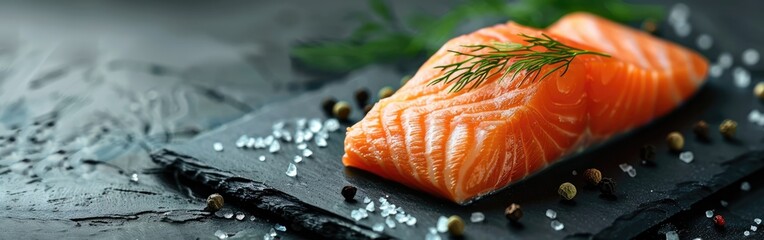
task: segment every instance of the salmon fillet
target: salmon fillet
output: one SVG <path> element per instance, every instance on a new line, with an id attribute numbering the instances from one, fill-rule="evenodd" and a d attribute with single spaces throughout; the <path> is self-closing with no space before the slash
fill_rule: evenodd
<path id="1" fill-rule="evenodd" d="M 426 62 L 408 82 L 392 96 L 379 101 L 361 121 L 346 130 L 344 166 L 359 168 L 400 183 L 460 203 L 464 203 L 503 188 L 541 169 L 583 146 L 644 124 L 672 110 L 696 91 L 705 79 L 708 63 L 703 57 L 687 49 L 644 33 L 589 14 L 575 13 L 566 16 L 546 30 L 532 29 L 511 22 L 482 29 L 450 40 Z M 526 73 L 520 72 L 516 78 L 507 77 L 501 81 L 499 73 L 475 89 L 449 92 L 450 84 L 427 85 L 445 73 L 435 67 L 465 60 L 465 56 L 458 56 L 446 50 L 469 51 L 466 45 L 508 42 L 527 44 L 521 34 L 539 37 L 543 33 L 569 46 L 606 53 L 612 56 L 581 55 L 575 58 L 564 76 L 555 73 L 535 83 L 517 84 Z M 541 70 L 545 72 L 556 66 L 547 66 Z"/>

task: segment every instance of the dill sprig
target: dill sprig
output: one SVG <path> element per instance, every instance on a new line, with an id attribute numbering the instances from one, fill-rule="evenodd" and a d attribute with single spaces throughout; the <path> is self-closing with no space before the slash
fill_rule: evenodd
<path id="1" fill-rule="evenodd" d="M 501 74 L 500 81 L 512 73 L 511 81 L 521 72 L 526 72 L 517 86 L 520 86 L 529 80 L 533 82 L 544 79 L 554 72 L 562 69 L 560 76 L 564 75 L 567 71 L 571 62 L 579 55 L 595 55 L 610 57 L 608 54 L 571 47 L 553 39 L 547 35 L 542 33 L 542 37 L 531 36 L 524 34 L 519 34 L 528 45 L 513 42 L 505 43 L 498 42 L 490 45 L 467 45 L 463 46 L 471 50 L 463 52 L 452 50 L 447 50 L 457 55 L 468 56 L 465 60 L 450 64 L 434 67 L 446 72 L 442 76 L 430 82 L 429 85 L 434 85 L 440 83 L 448 84 L 455 83 L 448 92 L 457 92 L 471 84 L 470 89 L 474 89 L 491 77 Z M 548 65 L 555 67 L 542 74 L 542 68 Z M 491 50 L 486 53 L 476 53 L 484 49 Z M 539 46 L 547 51 L 538 51 Z"/>

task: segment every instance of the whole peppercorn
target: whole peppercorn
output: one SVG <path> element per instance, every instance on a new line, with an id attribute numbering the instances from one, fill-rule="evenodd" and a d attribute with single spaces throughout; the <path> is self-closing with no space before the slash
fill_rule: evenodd
<path id="1" fill-rule="evenodd" d="M 764 82 L 760 82 L 756 84 L 753 90 L 755 96 L 761 100 L 764 100 Z"/>
<path id="2" fill-rule="evenodd" d="M 337 102 L 337 101 L 335 98 L 331 97 L 326 97 L 322 102 L 322 110 L 328 115 L 332 115 L 334 106 Z"/>
<path id="3" fill-rule="evenodd" d="M 709 128 L 708 124 L 704 121 L 701 120 L 694 125 L 693 130 L 694 134 L 700 139 L 704 140 L 708 140 L 709 138 Z"/>
<path id="4" fill-rule="evenodd" d="M 370 97 L 367 89 L 363 88 L 356 90 L 354 97 L 355 95 L 355 99 L 359 107 L 361 107 L 365 106 L 368 102 L 369 98 Z"/>
<path id="5" fill-rule="evenodd" d="M 459 216 L 453 215 L 448 218 L 447 225 L 449 233 L 455 236 L 462 236 L 464 232 L 465 226 L 465 224 L 463 220 Z"/>
<path id="6" fill-rule="evenodd" d="M 681 151 L 684 147 L 684 139 L 680 132 L 671 132 L 667 137 L 667 141 L 669 149 L 673 151 Z"/>
<path id="7" fill-rule="evenodd" d="M 640 158 L 643 162 L 643 164 L 651 164 L 655 160 L 656 154 L 656 150 L 655 146 L 651 145 L 647 144 L 649 145 L 643 145 L 640 149 Z"/>
<path id="8" fill-rule="evenodd" d="M 364 107 L 363 111 L 364 109 L 364 114 L 368 114 L 368 112 L 370 112 L 374 105 L 372 104 L 368 104 Z"/>
<path id="9" fill-rule="evenodd" d="M 585 178 L 588 183 L 595 186 L 599 184 L 602 178 L 602 174 L 601 173 L 598 169 L 590 168 L 591 169 L 587 169 L 584 173 Z"/>
<path id="10" fill-rule="evenodd" d="M 611 178 L 603 178 L 600 182 L 599 186 L 600 188 L 601 193 L 607 195 L 614 195 L 616 191 L 616 182 Z"/>
<path id="11" fill-rule="evenodd" d="M 735 121 L 728 119 L 723 121 L 720 125 L 720 131 L 723 136 L 729 139 L 733 138 L 736 132 L 737 124 Z"/>
<path id="12" fill-rule="evenodd" d="M 643 21 L 641 25 L 641 29 L 646 32 L 651 34 L 655 34 L 657 30 L 657 25 L 654 19 L 647 19 Z"/>
<path id="13" fill-rule="evenodd" d="M 391 96 L 394 92 L 393 88 L 389 87 L 384 87 L 380 89 L 378 95 L 379 93 L 379 98 L 382 99 L 386 98 Z"/>
<path id="14" fill-rule="evenodd" d="M 519 204 L 511 203 L 505 210 L 505 217 L 509 220 L 515 222 L 519 221 L 522 217 L 523 216 L 523 212 Z"/>
<path id="15" fill-rule="evenodd" d="M 223 207 L 224 203 L 224 198 L 219 194 L 216 193 L 214 194 L 209 195 L 206 201 L 207 205 L 206 210 L 211 212 L 215 212 L 219 210 Z"/>
<path id="16" fill-rule="evenodd" d="M 569 182 L 565 182 L 559 186 L 558 193 L 563 199 L 567 200 L 571 200 L 576 196 L 577 192 L 576 188 L 573 184 Z"/>
<path id="17" fill-rule="evenodd" d="M 724 227 L 726 223 L 724 217 L 720 215 L 715 215 L 713 219 L 715 226 L 720 227 Z"/>
<path id="18" fill-rule="evenodd" d="M 357 192 L 357 188 L 353 186 L 349 185 L 345 186 L 344 186 L 341 191 L 341 194 L 347 202 L 353 200 Z"/>
<path id="19" fill-rule="evenodd" d="M 351 108 L 350 110 L 350 106 L 347 102 L 341 101 L 335 104 L 333 108 L 333 112 L 334 116 L 340 120 L 347 120 L 350 114 Z"/>

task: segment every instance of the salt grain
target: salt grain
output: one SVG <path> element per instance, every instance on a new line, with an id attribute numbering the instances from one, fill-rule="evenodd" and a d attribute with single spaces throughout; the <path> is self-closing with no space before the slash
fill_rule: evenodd
<path id="1" fill-rule="evenodd" d="M 557 214 L 554 210 L 550 209 L 547 209 L 545 215 L 550 219 L 556 219 L 557 215 Z"/>
<path id="2" fill-rule="evenodd" d="M 269 147 L 269 150 L 267 150 L 271 153 L 277 153 L 280 149 L 280 145 L 278 141 L 272 141 L 272 142 Z"/>
<path id="3" fill-rule="evenodd" d="M 746 49 L 742 54 L 742 59 L 743 63 L 750 66 L 755 65 L 758 63 L 759 59 L 759 53 L 757 50 L 753 49 Z"/>
<path id="4" fill-rule="evenodd" d="M 303 150 L 307 148 L 307 144 L 303 143 L 301 143 L 297 145 L 296 148 L 300 150 Z"/>
<path id="5" fill-rule="evenodd" d="M 235 218 L 240 221 L 244 219 L 245 218 L 245 214 L 241 212 L 237 212 Z"/>
<path id="6" fill-rule="evenodd" d="M 446 217 L 444 216 L 440 216 L 437 222 L 436 227 L 437 231 L 441 233 L 445 233 L 447 230 L 447 225 L 448 221 Z"/>
<path id="7" fill-rule="evenodd" d="M 712 64 L 709 68 L 709 75 L 712 77 L 716 78 L 720 77 L 723 73 L 724 68 L 719 64 Z"/>
<path id="8" fill-rule="evenodd" d="M 679 158 L 682 161 L 686 163 L 691 163 L 694 159 L 694 155 L 693 153 L 689 151 L 687 151 L 680 153 Z"/>
<path id="9" fill-rule="evenodd" d="M 385 220 L 385 222 L 387 226 L 387 227 L 391 229 L 396 227 L 396 224 L 391 217 L 388 216 Z"/>
<path id="10" fill-rule="evenodd" d="M 756 218 L 755 217 L 754 222 L 758 225 L 762 223 L 762 219 L 758 218 Z"/>
<path id="11" fill-rule="evenodd" d="M 218 152 L 224 151 L 223 150 L 223 145 L 221 143 L 217 142 L 213 144 L 213 149 Z"/>
<path id="12" fill-rule="evenodd" d="M 691 32 L 692 28 L 690 24 L 686 22 L 675 25 L 674 27 L 676 34 L 680 37 L 688 37 Z"/>
<path id="13" fill-rule="evenodd" d="M 305 118 L 301 118 L 296 120 L 296 129 L 301 130 L 305 128 L 307 121 Z"/>
<path id="14" fill-rule="evenodd" d="M 745 69 L 741 67 L 735 67 L 733 70 L 733 74 L 735 86 L 739 87 L 740 88 L 745 88 L 749 86 L 750 85 L 751 77 L 750 73 Z"/>
<path id="15" fill-rule="evenodd" d="M 324 128 L 329 131 L 332 132 L 339 130 L 340 126 L 339 122 L 337 119 L 331 118 L 329 119 L 327 119 L 324 123 Z"/>
<path id="16" fill-rule="evenodd" d="M 223 230 L 218 230 L 213 234 L 219 239 L 226 239 L 228 238 L 228 234 L 222 231 Z"/>
<path id="17" fill-rule="evenodd" d="M 274 137 L 271 135 L 267 136 L 263 141 L 264 141 L 264 145 L 267 146 L 271 146 L 274 141 Z"/>
<path id="18" fill-rule="evenodd" d="M 712 210 L 708 210 L 705 212 L 705 216 L 708 218 L 712 218 L 713 216 L 713 212 Z"/>
<path id="19" fill-rule="evenodd" d="M 750 227 L 751 231 L 755 231 L 753 232 L 757 231 L 758 227 L 754 225 L 751 225 Z"/>
<path id="20" fill-rule="evenodd" d="M 621 163 L 623 164 L 619 164 L 619 168 L 624 172 L 626 172 L 634 168 L 630 165 L 626 163 Z"/>
<path id="21" fill-rule="evenodd" d="M 720 204 L 722 207 L 726 207 L 728 206 L 728 202 L 724 200 L 720 200 Z"/>
<path id="22" fill-rule="evenodd" d="M 370 202 L 366 205 L 365 209 L 369 212 L 374 212 L 375 210 L 375 204 L 374 202 Z"/>
<path id="23" fill-rule="evenodd" d="M 383 232 L 384 230 L 384 224 L 382 223 L 377 223 L 373 225 L 372 230 L 376 232 Z"/>
<path id="24" fill-rule="evenodd" d="M 291 177 L 295 177 L 297 174 L 297 170 L 296 166 L 292 163 L 289 163 L 289 165 L 285 173 L 286 173 L 287 176 Z"/>
<path id="25" fill-rule="evenodd" d="M 669 231 L 665 233 L 665 236 L 666 240 L 679 240 L 679 237 L 677 232 L 675 231 Z"/>
<path id="26" fill-rule="evenodd" d="M 411 217 L 409 214 L 407 222 L 405 223 L 409 226 L 414 226 L 416 224 L 417 220 L 415 217 Z"/>
<path id="27" fill-rule="evenodd" d="M 243 135 L 239 137 L 235 143 L 235 145 L 237 148 L 241 148 L 245 147 L 249 139 L 250 138 L 246 135 Z"/>
<path id="28" fill-rule="evenodd" d="M 327 138 L 321 137 L 316 137 L 315 140 L 316 147 L 317 146 L 322 148 L 327 146 L 328 145 L 326 139 Z"/>
<path id="29" fill-rule="evenodd" d="M 485 219 L 485 215 L 481 212 L 473 212 L 470 217 L 470 221 L 474 223 L 476 223 L 483 222 Z"/>
<path id="30" fill-rule="evenodd" d="M 634 177 L 636 177 L 637 173 L 636 174 L 636 169 L 634 168 L 632 168 L 628 170 L 627 173 L 629 176 L 633 178 Z"/>
<path id="31" fill-rule="evenodd" d="M 747 237 L 748 236 L 750 236 L 750 231 L 746 231 L 748 230 L 744 231 L 743 235 Z"/>
<path id="32" fill-rule="evenodd" d="M 277 122 L 272 125 L 272 129 L 275 130 L 280 130 L 284 128 L 285 127 L 285 123 L 284 121 L 281 121 Z"/>
<path id="33" fill-rule="evenodd" d="M 428 233 L 425 237 L 425 240 L 441 240 L 441 239 L 440 235 L 436 232 L 434 230 L 436 229 L 432 228 L 431 227 Z"/>
<path id="34" fill-rule="evenodd" d="M 697 38 L 696 43 L 701 50 L 706 50 L 711 48 L 713 44 L 713 40 L 710 35 L 704 34 L 702 34 Z"/>
<path id="35" fill-rule="evenodd" d="M 259 161 L 265 161 L 266 159 L 266 157 L 262 155 L 261 154 L 258 158 Z"/>
<path id="36" fill-rule="evenodd" d="M 682 23 L 680 22 L 685 22 L 688 20 L 690 13 L 689 7 L 686 5 L 682 3 L 678 3 L 673 6 L 672 7 L 669 14 L 669 22 L 673 24 Z"/>
<path id="37" fill-rule="evenodd" d="M 284 232 L 288 229 L 284 226 L 279 224 L 275 224 L 275 225 L 274 229 L 278 231 Z"/>
<path id="38" fill-rule="evenodd" d="M 131 173 L 130 180 L 132 182 L 138 182 L 139 180 L 138 175 L 137 173 L 133 173 L 132 175 Z"/>
<path id="39" fill-rule="evenodd" d="M 550 222 L 550 226 L 556 231 L 559 231 L 564 229 L 564 224 L 557 220 L 553 220 Z"/>
<path id="40" fill-rule="evenodd" d="M 573 176 L 576 176 L 577 175 L 577 171 L 575 170 L 573 170 L 572 173 Z"/>
<path id="41" fill-rule="evenodd" d="M 320 119 L 314 118 L 315 119 L 311 119 L 308 123 L 308 128 L 311 132 L 316 133 L 321 130 L 322 126 L 322 123 Z"/>
<path id="42" fill-rule="evenodd" d="M 726 68 L 730 68 L 733 64 L 733 58 L 732 54 L 728 52 L 723 52 L 725 53 L 721 53 L 718 58 L 717 61 L 719 65 L 720 66 L 726 69 Z"/>
<path id="43" fill-rule="evenodd" d="M 366 203 L 372 202 L 371 201 L 371 199 L 367 198 L 369 197 L 364 197 L 364 198 L 363 202 Z"/>
<path id="44" fill-rule="evenodd" d="M 743 191 L 749 191 L 751 190 L 751 186 L 750 183 L 746 181 L 747 182 L 742 182 L 740 186 L 740 189 Z"/>
<path id="45" fill-rule="evenodd" d="M 299 163 L 304 159 L 300 156 L 295 156 L 293 160 L 295 163 Z"/>
<path id="46" fill-rule="evenodd" d="M 306 150 L 305 148 L 302 152 L 302 156 L 305 157 L 309 157 L 313 155 L 313 154 L 312 150 L 306 148 Z"/>

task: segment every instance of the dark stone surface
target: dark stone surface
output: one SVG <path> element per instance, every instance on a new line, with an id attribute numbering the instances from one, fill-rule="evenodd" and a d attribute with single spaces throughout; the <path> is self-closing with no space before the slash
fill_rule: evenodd
<path id="1" fill-rule="evenodd" d="M 338 191 L 349 182 L 359 187 L 358 200 L 367 196 L 373 200 L 387 195 L 391 201 L 419 219 L 416 227 L 399 226 L 384 231 L 394 237 L 405 239 L 422 238 L 430 227 L 434 226 L 438 216 L 457 214 L 468 220 L 470 213 L 477 211 L 485 213 L 487 222 L 467 225 L 466 239 L 479 239 L 499 236 L 512 239 L 587 238 L 632 238 L 694 205 L 715 192 L 723 189 L 764 167 L 764 155 L 761 143 L 764 139 L 764 129 L 747 121 L 747 116 L 751 109 L 762 105 L 750 93 L 750 89 L 740 89 L 733 86 L 730 70 L 721 78 L 710 80 L 693 99 L 676 111 L 646 127 L 621 136 L 561 162 L 505 190 L 466 206 L 459 206 L 418 192 L 359 170 L 342 168 L 341 161 L 343 132 L 330 134 L 330 145 L 326 148 L 318 148 L 311 144 L 314 155 L 298 164 L 298 176 L 292 179 L 284 174 L 288 164 L 298 152 L 294 144 L 282 143 L 282 150 L 276 154 L 270 154 L 265 150 L 242 150 L 234 147 L 234 142 L 240 135 L 263 136 L 270 134 L 272 124 L 284 120 L 294 125 L 293 119 L 323 117 L 319 102 L 327 95 L 352 102 L 352 93 L 359 88 L 379 89 L 383 85 L 396 85 L 402 73 L 382 68 L 372 68 L 353 73 L 346 82 L 330 85 L 316 92 L 307 93 L 290 100 L 269 105 L 239 120 L 202 136 L 188 143 L 169 147 L 167 151 L 158 153 L 160 164 L 172 163 L 175 168 L 199 161 L 212 167 L 281 191 L 302 201 L 307 205 L 320 207 L 332 213 L 331 218 L 344 217 L 349 219 L 351 210 L 363 207 L 362 203 L 346 203 Z M 571 171 L 583 172 L 588 167 L 598 167 L 606 177 L 613 177 L 618 183 L 618 193 L 615 199 L 604 198 L 595 190 L 585 187 L 581 176 L 572 176 Z M 670 153 L 665 146 L 665 136 L 672 130 L 680 130 L 687 138 L 686 150 L 694 152 L 695 160 L 689 164 L 679 161 L 677 153 Z M 582 189 L 574 202 L 562 202 L 556 194 L 557 185 L 566 181 L 572 182 Z M 639 149 L 644 143 L 658 146 L 657 166 L 641 166 L 638 157 Z M 520 225 L 509 224 L 504 218 L 503 210 L 511 201 L 523 205 L 525 216 Z M 733 140 L 724 140 L 715 129 L 726 117 L 739 121 L 738 136 Z M 705 31 L 704 26 L 694 20 L 706 12 L 693 10 L 693 36 L 681 40 L 664 27 L 663 36 L 691 46 L 696 36 Z M 692 124 L 700 119 L 715 127 L 710 142 L 696 140 L 692 134 Z M 553 231 L 544 213 L 546 209 L 555 209 L 566 228 L 561 231 Z M 637 169 L 637 177 L 630 178 L 618 168 L 619 163 L 629 163 Z M 368 228 L 383 220 L 378 214 L 372 214 L 369 218 L 357 223 Z M 723 48 L 718 46 L 703 53 L 713 59 Z M 217 141 L 227 146 L 224 152 L 214 152 L 211 147 Z M 162 155 L 187 155 L 169 162 Z M 355 108 L 353 120 L 360 119 L 360 109 Z M 255 159 L 262 154 L 269 159 L 263 163 Z M 205 184 L 204 176 L 199 183 Z M 714 36 L 713 30 L 706 30 Z"/>

